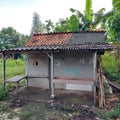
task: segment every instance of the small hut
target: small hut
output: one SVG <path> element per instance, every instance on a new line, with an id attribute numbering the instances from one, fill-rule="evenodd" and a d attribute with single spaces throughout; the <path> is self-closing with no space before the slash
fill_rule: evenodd
<path id="1" fill-rule="evenodd" d="M 28 84 L 28 86 L 35 87 L 50 88 L 51 90 L 51 96 L 55 97 L 54 96 L 54 89 L 59 88 L 64 89 L 81 90 L 90 91 L 94 91 L 94 97 L 95 95 L 96 89 L 96 85 L 97 63 L 97 56 L 99 55 L 103 55 L 106 50 L 112 50 L 113 48 L 111 45 L 106 42 L 106 36 L 104 31 L 81 31 L 79 32 L 74 32 L 56 33 L 38 34 L 34 34 L 26 44 L 24 47 L 20 48 L 14 48 L 7 50 L 2 50 L 0 51 L 3 57 L 3 81 L 5 81 L 5 57 L 7 54 L 22 53 L 26 54 L 27 58 L 26 63 L 26 73 Z"/>

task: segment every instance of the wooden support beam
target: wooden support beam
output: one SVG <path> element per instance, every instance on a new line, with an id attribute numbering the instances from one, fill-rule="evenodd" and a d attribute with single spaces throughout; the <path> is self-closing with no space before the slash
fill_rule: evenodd
<path id="1" fill-rule="evenodd" d="M 6 62 L 5 53 L 2 53 L 2 83 L 4 91 L 5 89 L 5 85 L 6 73 Z"/>
<path id="2" fill-rule="evenodd" d="M 99 94 L 99 108 L 104 108 L 105 104 L 105 96 L 103 82 L 103 74 L 101 66 L 101 56 L 99 56 L 98 59 L 97 63 L 98 67 L 98 82 L 99 92 L 98 96 Z"/>
<path id="3" fill-rule="evenodd" d="M 94 84 L 93 88 L 94 94 L 94 104 L 96 104 L 96 82 L 97 84 L 96 77 L 96 67 L 97 61 L 96 63 L 97 57 L 97 53 L 95 51 L 93 59 L 93 72 Z"/>

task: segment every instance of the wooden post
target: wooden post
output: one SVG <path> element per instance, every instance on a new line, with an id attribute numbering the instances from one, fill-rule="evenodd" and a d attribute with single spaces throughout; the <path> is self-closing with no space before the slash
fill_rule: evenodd
<path id="1" fill-rule="evenodd" d="M 94 92 L 94 104 L 96 104 L 96 62 L 97 56 L 95 51 L 93 59 L 93 72 L 94 84 L 93 88 Z"/>
<path id="2" fill-rule="evenodd" d="M 29 80 L 28 76 L 29 72 L 29 63 L 28 54 L 26 54 L 27 58 L 26 59 L 26 83 L 27 89 L 29 84 L 28 82 L 28 78 Z"/>
<path id="3" fill-rule="evenodd" d="M 51 73 L 50 71 L 51 75 L 51 98 L 54 98 L 55 97 L 54 92 L 54 84 L 52 80 L 54 76 L 54 66 L 53 68 L 54 64 L 53 53 L 51 53 L 51 55 L 50 59 L 51 57 L 50 61 Z"/>
<path id="4" fill-rule="evenodd" d="M 51 89 L 51 73 L 50 70 L 51 72 L 51 67 L 50 66 L 51 64 L 50 60 L 51 61 L 49 56 L 48 63 L 48 74 L 49 86 L 50 91 Z"/>
<path id="5" fill-rule="evenodd" d="M 105 96 L 104 92 L 103 79 L 103 74 L 101 66 L 101 56 L 99 56 L 98 59 L 98 64 L 97 62 L 98 68 L 98 80 L 99 94 L 99 108 L 104 108 L 105 104 Z"/>
<path id="6" fill-rule="evenodd" d="M 6 73 L 6 66 L 5 53 L 3 53 L 2 56 L 2 82 L 3 88 L 5 91 L 5 85 Z"/>
<path id="7" fill-rule="evenodd" d="M 54 84 L 52 80 L 54 76 L 54 69 L 53 65 L 54 67 L 54 62 L 53 53 L 51 51 L 51 54 L 48 54 L 47 52 L 47 54 L 50 59 L 50 66 L 49 64 L 50 68 L 50 72 L 49 70 L 50 75 L 49 80 L 49 85 L 51 89 L 51 94 L 50 98 L 54 98 L 55 97 L 54 92 Z"/>

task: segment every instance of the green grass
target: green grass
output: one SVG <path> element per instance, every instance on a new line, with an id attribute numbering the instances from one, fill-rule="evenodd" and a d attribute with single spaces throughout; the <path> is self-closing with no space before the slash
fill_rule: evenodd
<path id="1" fill-rule="evenodd" d="M 96 114 L 100 117 L 98 118 L 102 118 L 102 120 L 118 120 L 116 119 L 120 118 L 120 103 L 118 103 L 115 109 L 111 111 L 96 111 Z"/>
<path id="2" fill-rule="evenodd" d="M 25 61 L 21 59 L 13 60 L 15 59 L 7 59 L 6 62 L 6 79 L 10 78 L 17 75 L 24 75 L 25 73 Z M 0 86 L 2 82 L 2 61 L 0 58 Z"/>

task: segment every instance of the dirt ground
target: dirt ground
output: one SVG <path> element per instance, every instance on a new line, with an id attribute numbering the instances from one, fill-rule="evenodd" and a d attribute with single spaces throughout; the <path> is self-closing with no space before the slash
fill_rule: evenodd
<path id="1" fill-rule="evenodd" d="M 15 92 L 11 92 L 7 101 L 3 102 L 0 103 L 1 104 L 6 107 L 0 113 L 0 120 L 101 120 L 100 116 L 98 116 L 97 111 L 100 109 L 94 104 L 93 99 L 93 92 L 78 91 L 62 90 L 55 90 L 55 94 L 56 96 L 54 100 L 52 99 L 50 99 L 50 90 L 46 89 L 32 88 L 21 88 L 19 92 L 18 91 L 18 96 L 17 98 Z M 110 106 L 107 108 L 111 109 L 115 106 Z M 111 103 L 109 100 L 107 104 L 109 104 Z M 119 101 L 120 100 L 116 98 L 115 100 Z"/>

